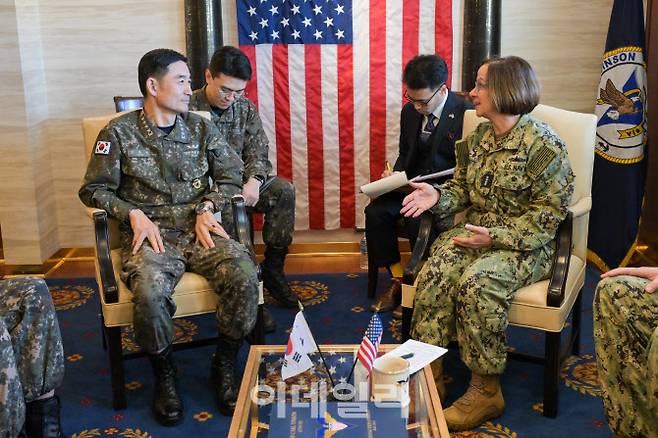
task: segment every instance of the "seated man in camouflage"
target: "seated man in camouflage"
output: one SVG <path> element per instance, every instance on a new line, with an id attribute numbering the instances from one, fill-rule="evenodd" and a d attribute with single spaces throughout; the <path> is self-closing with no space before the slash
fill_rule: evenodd
<path id="1" fill-rule="evenodd" d="M 599 377 L 606 416 L 610 427 L 617 437 L 658 437 L 658 291 L 658 267 L 643 267 L 641 268 L 618 268 L 604 273 L 596 291 L 593 310 L 594 322 L 594 335 Z"/>
<path id="2" fill-rule="evenodd" d="M 187 111 L 191 94 L 190 73 L 184 56 L 172 50 L 157 49 L 144 54 L 138 66 L 139 87 L 144 97 L 144 108 L 116 117 L 100 132 L 79 195 L 85 205 L 103 209 L 120 222 L 122 246 L 122 278 L 133 293 L 134 308 L 133 323 L 136 341 L 150 357 L 155 376 L 154 413 L 157 420 L 167 426 L 178 424 L 183 418 L 183 406 L 176 389 L 176 373 L 171 350 L 174 333 L 172 317 L 177 309 L 171 294 L 185 270 L 205 276 L 219 297 L 217 316 L 219 339 L 211 366 L 219 409 L 223 415 L 232 415 L 237 393 L 235 370 L 238 351 L 243 338 L 254 328 L 258 298 L 257 270 L 244 246 L 230 238 L 212 214 L 228 207 L 231 197 L 241 191 L 243 166 L 240 159 L 221 137 L 212 122 Z"/>
<path id="3" fill-rule="evenodd" d="M 254 104 L 244 96 L 244 90 L 251 77 L 252 71 L 249 59 L 240 49 L 230 46 L 224 46 L 215 52 L 205 73 L 206 86 L 194 91 L 190 104 L 190 110 L 211 111 L 213 122 L 218 128 L 223 137 L 243 160 L 245 169 L 243 180 L 242 192 L 247 206 L 253 206 L 255 211 L 264 213 L 263 239 L 266 246 L 264 260 L 261 265 L 264 285 L 270 294 L 283 306 L 293 308 L 297 307 L 298 298 L 291 290 L 284 276 L 284 263 L 294 230 L 295 194 L 293 184 L 272 174 L 272 165 L 268 158 L 269 142 Z M 223 223 L 228 232 L 231 215 L 223 212 Z M 266 315 L 266 322 L 271 318 Z"/>
<path id="4" fill-rule="evenodd" d="M 0 437 L 27 436 L 31 438 L 43 437 L 64 438 L 60 423 L 60 402 L 53 390 L 62 383 L 64 372 L 64 364 L 62 343 L 56 313 L 48 288 L 42 279 L 30 278 L 16 278 L 0 281 Z"/>

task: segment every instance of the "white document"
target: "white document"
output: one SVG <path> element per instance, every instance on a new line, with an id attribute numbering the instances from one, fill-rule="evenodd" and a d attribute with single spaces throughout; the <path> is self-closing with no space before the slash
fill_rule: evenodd
<path id="1" fill-rule="evenodd" d="M 364 185 L 360 187 L 361 192 L 372 198 L 374 198 L 408 184 L 407 174 L 403 171 L 401 172 L 395 172 L 388 176 Z"/>
<path id="2" fill-rule="evenodd" d="M 405 172 L 395 172 L 387 177 L 382 178 L 376 181 L 360 186 L 361 192 L 372 198 L 374 198 L 407 185 L 410 182 L 421 182 L 454 174 L 454 168 L 450 168 L 442 171 L 426 175 L 419 175 L 409 180 Z"/>
<path id="3" fill-rule="evenodd" d="M 410 339 L 398 347 L 385 354 L 381 357 L 392 356 L 403 357 L 410 362 L 410 375 L 420 370 L 433 361 L 445 354 L 448 350 L 444 348 Z"/>

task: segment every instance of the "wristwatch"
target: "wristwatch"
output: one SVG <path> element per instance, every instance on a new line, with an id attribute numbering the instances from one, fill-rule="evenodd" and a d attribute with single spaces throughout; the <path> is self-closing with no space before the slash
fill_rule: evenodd
<path id="1" fill-rule="evenodd" d="M 195 210 L 196 215 L 201 215 L 206 212 L 214 213 L 214 206 L 210 203 L 205 201 L 196 205 Z"/>
<path id="2" fill-rule="evenodd" d="M 265 177 L 264 177 L 261 175 L 256 174 L 252 176 L 254 179 L 258 180 L 261 184 L 265 181 Z"/>

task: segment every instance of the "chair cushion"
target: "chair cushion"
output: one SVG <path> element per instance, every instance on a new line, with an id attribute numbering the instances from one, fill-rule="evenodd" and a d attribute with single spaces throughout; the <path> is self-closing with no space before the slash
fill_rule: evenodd
<path id="1" fill-rule="evenodd" d="M 569 270 L 565 292 L 565 297 L 560 307 L 550 307 L 546 305 L 547 299 L 547 289 L 549 281 L 545 280 L 538 282 L 520 289 L 515 293 L 509 311 L 509 323 L 513 325 L 554 332 L 560 332 L 585 281 L 585 262 L 578 257 L 571 255 Z M 413 308 L 413 300 L 417 284 L 417 278 L 415 285 L 402 284 L 402 307 Z"/>
<path id="2" fill-rule="evenodd" d="M 513 325 L 554 332 L 561 331 L 576 299 L 584 284 L 586 266 L 584 260 L 572 255 L 570 259 L 569 268 L 565 290 L 565 297 L 560 307 L 550 307 L 546 305 L 548 280 L 541 281 L 520 289 L 515 294 L 509 312 L 509 323 Z"/>
<path id="3" fill-rule="evenodd" d="M 217 295 L 203 276 L 187 271 L 176 286 L 173 295 L 177 308 L 174 318 L 183 317 L 215 312 L 218 302 Z M 117 274 L 116 278 L 119 291 L 119 299 L 117 303 L 106 303 L 103 292 L 100 296 L 105 325 L 109 327 L 131 325 L 133 317 L 132 293 Z M 120 250 L 116 249 L 110 252 L 115 273 L 121 272 L 121 261 Z M 259 292 L 259 304 L 263 304 L 262 283 Z"/>

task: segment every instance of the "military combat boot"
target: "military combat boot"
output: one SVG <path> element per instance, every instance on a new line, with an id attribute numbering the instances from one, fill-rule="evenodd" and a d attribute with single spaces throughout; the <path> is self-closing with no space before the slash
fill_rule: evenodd
<path id="1" fill-rule="evenodd" d="M 263 320 L 264 332 L 269 334 L 270 333 L 274 333 L 276 330 L 276 322 L 273 317 L 270 311 L 265 307 L 263 307 Z"/>
<path id="2" fill-rule="evenodd" d="M 443 358 L 438 358 L 431 363 L 431 368 L 433 375 L 434 380 L 440 400 L 445 403 L 447 392 L 444 380 L 443 371 Z"/>
<path id="3" fill-rule="evenodd" d="M 444 414 L 448 427 L 452 431 L 458 431 L 469 430 L 479 426 L 486 421 L 500 416 L 504 411 L 505 404 L 502 394 L 498 375 L 486 376 L 473 373 L 469 386 L 465 394 L 457 400 L 448 408 L 444 410 Z"/>
<path id="4" fill-rule="evenodd" d="M 176 383 L 176 368 L 173 361 L 172 349 L 170 345 L 162 353 L 149 355 L 155 378 L 154 389 L 154 394 L 152 407 L 155 418 L 161 424 L 165 426 L 174 426 L 181 422 L 183 418 L 183 404 L 177 392 Z"/>
<path id="5" fill-rule="evenodd" d="M 34 438 L 63 438 L 64 435 L 61 429 L 60 416 L 60 400 L 56 395 L 46 399 L 41 399 L 35 400 L 26 404 L 26 416 L 24 430 L 27 437 Z"/>
<path id="6" fill-rule="evenodd" d="M 298 305 L 298 297 L 294 294 L 289 286 L 284 274 L 284 263 L 287 253 L 287 249 L 273 249 L 268 247 L 265 251 L 265 258 L 261 264 L 261 269 L 264 286 L 269 292 L 271 296 L 275 298 L 280 305 L 289 308 L 296 308 Z"/>
<path id="7" fill-rule="evenodd" d="M 242 341 L 237 341 L 226 338 L 220 335 L 217 345 L 216 351 L 213 357 L 211 368 L 211 378 L 215 387 L 215 391 L 218 408 L 221 414 L 227 416 L 232 416 L 234 411 L 237 399 L 237 380 L 236 375 L 237 355 Z"/>

